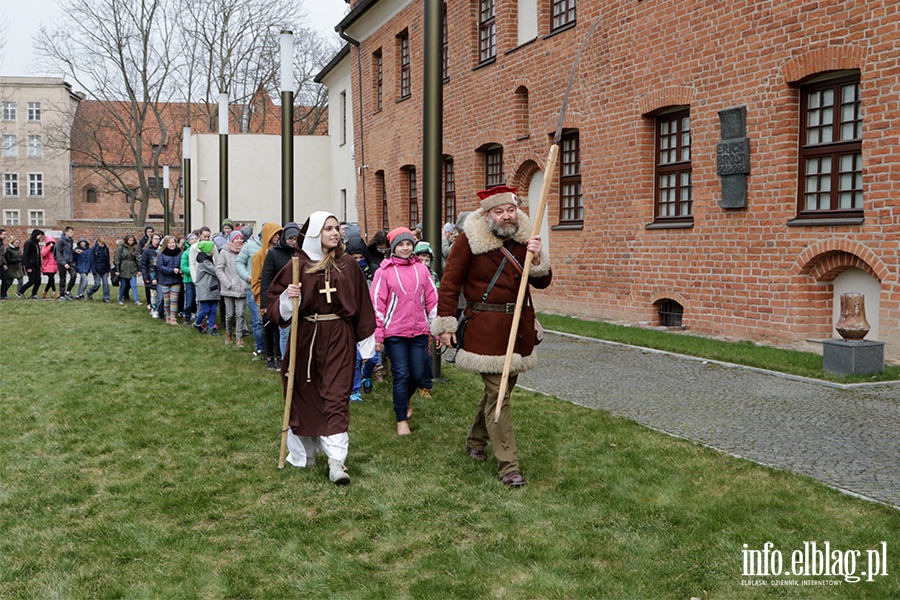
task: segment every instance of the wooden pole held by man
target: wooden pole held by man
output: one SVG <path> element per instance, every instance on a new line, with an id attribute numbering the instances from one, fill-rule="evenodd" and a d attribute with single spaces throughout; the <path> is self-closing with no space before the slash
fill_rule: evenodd
<path id="1" fill-rule="evenodd" d="M 508 388 L 508 382 L 513 354 L 525 296 L 528 286 L 528 281 L 534 255 L 530 249 L 526 255 L 511 328 L 509 336 L 503 371 L 493 421 L 498 423 L 505 395 Z M 559 150 L 558 144 L 554 143 L 550 149 L 545 168 L 539 201 L 536 211 L 532 211 L 530 215 L 533 225 L 531 237 L 539 235 L 552 181 Z"/>

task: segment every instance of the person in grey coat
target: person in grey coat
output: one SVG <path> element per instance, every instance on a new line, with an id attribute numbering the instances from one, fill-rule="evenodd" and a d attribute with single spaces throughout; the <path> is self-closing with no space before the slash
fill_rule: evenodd
<path id="1" fill-rule="evenodd" d="M 212 335 L 218 335 L 216 324 L 216 316 L 220 294 L 220 286 L 212 256 L 214 245 L 211 241 L 205 240 L 197 243 L 198 251 L 196 257 L 197 268 L 191 272 L 194 283 L 196 298 L 199 308 L 193 327 L 200 333 L 208 333 Z"/>
<path id="2" fill-rule="evenodd" d="M 215 260 L 216 270 L 220 285 L 220 292 L 225 304 L 225 312 L 226 345 L 232 343 L 232 331 L 234 334 L 235 344 L 238 348 L 244 346 L 242 339 L 244 327 L 244 315 L 247 283 L 238 275 L 237 260 L 243 246 L 244 238 L 240 231 L 234 231 L 229 235 L 228 242 L 220 250 Z"/>

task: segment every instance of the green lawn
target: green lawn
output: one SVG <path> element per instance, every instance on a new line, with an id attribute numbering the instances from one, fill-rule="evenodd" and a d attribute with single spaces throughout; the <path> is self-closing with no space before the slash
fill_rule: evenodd
<path id="1" fill-rule="evenodd" d="M 547 329 L 610 341 L 738 364 L 790 374 L 842 383 L 852 383 L 900 380 L 900 365 L 886 365 L 882 374 L 842 376 L 823 371 L 822 354 L 758 345 L 750 341 L 730 342 L 693 335 L 647 328 L 618 325 L 599 321 L 588 321 L 562 315 L 540 314 L 540 323 Z"/>
<path id="2" fill-rule="evenodd" d="M 431 399 L 414 402 L 413 436 L 396 437 L 387 382 L 352 408 L 349 487 L 328 484 L 323 457 L 315 470 L 276 469 L 283 398 L 277 377 L 250 360 L 250 351 L 224 347 L 223 337 L 210 338 L 148 318 L 146 309 L 97 303 L 23 302 L 0 302 L 0 598 L 520 598 L 703 599 L 762 598 L 900 598 L 896 553 L 900 521 L 896 510 L 841 494 L 811 480 L 730 457 L 609 415 L 518 389 L 514 396 L 514 418 L 527 487 L 507 490 L 495 479 L 495 465 L 472 462 L 462 448 L 479 392 L 476 377 L 447 365 Z M 808 541 L 827 542 L 835 549 L 867 551 L 887 541 L 890 575 L 856 583 L 825 577 L 760 577 L 768 583 L 785 580 L 843 582 L 830 587 L 747 586 L 742 574 L 742 548 L 760 549 L 769 541 L 787 556 Z"/>

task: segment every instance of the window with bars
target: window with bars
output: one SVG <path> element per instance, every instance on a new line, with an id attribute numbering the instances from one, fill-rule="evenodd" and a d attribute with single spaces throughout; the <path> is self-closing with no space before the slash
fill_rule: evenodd
<path id="1" fill-rule="evenodd" d="M 27 102 L 27 120 L 33 122 L 41 122 L 41 102 Z"/>
<path id="2" fill-rule="evenodd" d="M 582 223 L 584 218 L 580 164 L 580 139 L 578 130 L 570 130 L 563 132 L 560 144 L 560 222 L 565 223 Z"/>
<path id="3" fill-rule="evenodd" d="M 575 23 L 576 19 L 576 0 L 551 0 L 552 19 L 551 24 L 551 32 L 564 28 Z"/>
<path id="4" fill-rule="evenodd" d="M 382 50 L 379 48 L 373 55 L 374 92 L 375 100 L 375 112 L 381 111 L 383 107 L 383 57 Z"/>
<path id="5" fill-rule="evenodd" d="M 691 139 L 689 110 L 681 109 L 656 116 L 655 220 L 680 221 L 689 221 L 693 219 L 692 204 Z"/>
<path id="6" fill-rule="evenodd" d="M 27 142 L 27 156 L 31 158 L 38 158 L 42 157 L 43 149 L 42 139 L 41 135 L 28 135 Z"/>
<path id="7" fill-rule="evenodd" d="M 406 176 L 408 207 L 408 216 L 409 228 L 412 230 L 419 221 L 419 212 L 417 192 L 416 170 L 415 167 L 409 166 L 404 168 Z"/>
<path id="8" fill-rule="evenodd" d="M 5 158 L 17 158 L 18 154 L 18 150 L 17 145 L 18 145 L 17 136 L 13 134 L 6 134 L 2 136 L 2 156 Z"/>
<path id="9" fill-rule="evenodd" d="M 15 101 L 2 101 L 2 121 L 17 121 L 17 109 Z"/>
<path id="10" fill-rule="evenodd" d="M 479 0 L 479 63 L 483 63 L 492 60 L 496 57 L 496 33 L 495 0 Z"/>
<path id="11" fill-rule="evenodd" d="M 863 212 L 862 159 L 861 145 L 862 122 L 859 74 L 811 83 L 801 88 L 801 114 L 798 212 L 805 217 L 832 217 L 837 214 L 862 217 Z"/>
<path id="12" fill-rule="evenodd" d="M 442 41 L 442 76 L 445 81 L 449 79 L 449 47 L 447 23 L 447 5 L 445 1 L 443 5 Z"/>
<path id="13" fill-rule="evenodd" d="M 488 188 L 505 184 L 503 165 L 503 147 L 499 145 L 493 145 L 486 148 L 484 152 L 485 158 L 485 187 Z"/>
<path id="14" fill-rule="evenodd" d="M 386 231 L 390 231 L 389 222 L 389 211 L 388 198 L 386 188 L 384 171 L 376 171 L 376 184 L 378 188 L 376 192 L 380 200 L 382 221 L 381 219 L 381 228 Z"/>
<path id="15" fill-rule="evenodd" d="M 3 195 L 7 197 L 19 197 L 19 186 L 18 173 L 4 173 L 4 182 Z"/>
<path id="16" fill-rule="evenodd" d="M 38 226 L 36 227 L 44 226 L 45 223 L 44 212 L 43 210 L 29 210 L 29 226 Z"/>
<path id="17" fill-rule="evenodd" d="M 42 197 L 44 194 L 44 190 L 43 177 L 42 173 L 29 173 L 29 196 L 34 197 Z"/>
<path id="18" fill-rule="evenodd" d="M 20 210 L 3 210 L 3 224 L 7 226 L 16 226 L 20 225 Z"/>
<path id="19" fill-rule="evenodd" d="M 444 156 L 444 216 L 445 222 L 450 222 L 455 223 L 457 218 L 456 209 L 455 180 L 454 162 L 452 157 Z"/>
<path id="20" fill-rule="evenodd" d="M 399 55 L 400 65 L 399 63 L 400 83 L 400 99 L 405 99 L 411 97 L 411 76 L 410 53 L 410 44 L 408 31 L 404 31 L 398 37 Z"/>

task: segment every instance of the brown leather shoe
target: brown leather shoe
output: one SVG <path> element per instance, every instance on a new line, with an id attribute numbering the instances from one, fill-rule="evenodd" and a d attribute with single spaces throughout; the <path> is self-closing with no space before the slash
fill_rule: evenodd
<path id="1" fill-rule="evenodd" d="M 485 450 L 478 450 L 467 446 L 466 449 L 467 452 L 471 458 L 480 462 L 484 462 L 488 459 L 484 451 Z"/>
<path id="2" fill-rule="evenodd" d="M 524 478 L 519 471 L 512 471 L 500 477 L 501 482 L 505 485 L 509 487 L 520 487 L 524 486 L 526 482 Z"/>

